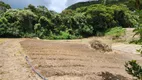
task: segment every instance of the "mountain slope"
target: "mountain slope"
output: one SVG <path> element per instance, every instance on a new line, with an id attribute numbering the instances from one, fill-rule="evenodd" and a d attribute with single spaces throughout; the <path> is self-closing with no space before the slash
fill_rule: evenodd
<path id="1" fill-rule="evenodd" d="M 91 6 L 89 5 L 98 4 L 101 2 L 99 1 L 89 1 L 85 2 L 80 2 L 72 5 L 65 9 L 69 9 L 74 10 L 80 7 Z"/>

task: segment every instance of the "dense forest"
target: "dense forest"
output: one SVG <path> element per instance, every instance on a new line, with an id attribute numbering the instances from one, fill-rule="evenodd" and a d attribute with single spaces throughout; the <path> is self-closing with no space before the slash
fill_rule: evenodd
<path id="1" fill-rule="evenodd" d="M 142 27 L 141 21 L 142 15 L 141 17 L 142 11 L 142 1 L 140 0 L 98 0 L 100 1 L 95 1 L 81 2 L 70 6 L 60 13 L 58 13 L 54 11 L 49 10 L 44 6 L 35 6 L 31 4 L 23 9 L 13 9 L 7 4 L 1 1 L 0 4 L 0 37 L 24 37 L 28 38 L 33 37 L 38 37 L 44 39 L 68 39 L 81 38 L 93 36 L 103 36 L 108 29 L 116 27 L 129 28 L 136 28 L 136 33 L 141 35 L 141 39 L 142 37 L 142 31 L 141 27 Z"/>

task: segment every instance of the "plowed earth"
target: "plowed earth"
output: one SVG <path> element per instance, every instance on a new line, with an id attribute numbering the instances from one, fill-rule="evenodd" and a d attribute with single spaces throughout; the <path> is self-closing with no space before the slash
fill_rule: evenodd
<path id="1" fill-rule="evenodd" d="M 113 52 L 106 53 L 100 52 L 102 51 L 97 51 L 91 48 L 87 43 L 82 40 L 74 41 L 45 41 L 40 40 L 24 39 L 7 39 L 1 43 L 0 44 L 0 80 L 43 80 L 33 72 L 31 68 L 27 63 L 24 56 L 28 56 L 29 60 L 36 70 L 37 71 L 39 72 L 49 80 L 132 80 L 132 77 L 125 72 L 125 68 L 124 66 L 125 62 L 134 59 L 138 61 L 138 62 L 142 64 L 142 58 L 137 54 L 129 53 L 135 49 L 135 47 L 133 46 L 128 46 L 119 44 L 115 45 L 115 44 L 112 45 L 113 49 Z"/>
<path id="2" fill-rule="evenodd" d="M 21 42 L 22 47 L 23 47 L 25 52 L 28 56 L 32 62 L 33 66 L 44 76 L 50 80 L 131 80 L 132 78 L 125 72 L 125 68 L 124 66 L 125 62 L 133 59 L 137 60 L 141 63 L 142 59 L 139 55 L 128 53 L 127 54 L 122 52 L 116 51 L 114 51 L 110 53 L 105 53 L 98 51 L 95 50 L 91 48 L 86 44 L 80 41 L 81 42 L 65 41 L 51 41 L 31 40 L 26 40 Z"/>

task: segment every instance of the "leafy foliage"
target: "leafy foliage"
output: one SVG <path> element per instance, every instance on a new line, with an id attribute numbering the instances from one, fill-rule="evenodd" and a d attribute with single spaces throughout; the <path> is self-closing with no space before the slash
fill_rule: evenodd
<path id="1" fill-rule="evenodd" d="M 94 31 L 93 35 L 97 35 L 99 31 L 99 33 L 101 33 L 106 31 L 107 29 L 112 28 L 116 26 L 122 26 L 123 28 L 130 27 L 134 27 L 138 24 L 137 20 L 138 22 L 138 16 L 136 15 L 128 9 L 125 5 L 117 6 L 118 5 L 107 6 L 99 4 L 95 4 L 97 5 L 93 5 L 86 7 L 77 8 L 77 12 L 84 13 L 84 15 L 85 15 L 87 19 L 87 23 L 93 27 L 93 33 Z"/>
<path id="2" fill-rule="evenodd" d="M 0 10 L 4 10 L 5 12 L 6 9 L 10 9 L 12 7 L 8 4 L 3 3 L 5 2 L 0 1 Z"/>
<path id="3" fill-rule="evenodd" d="M 132 76 L 137 78 L 138 79 L 142 80 L 142 67 L 135 61 L 137 60 L 131 60 L 133 61 L 128 61 L 125 65 L 126 70 L 128 74 L 132 75 Z"/>
<path id="4" fill-rule="evenodd" d="M 75 10 L 80 7 L 85 7 L 96 4 L 100 4 L 101 2 L 101 0 L 97 0 L 99 1 L 94 1 L 82 2 L 77 3 L 72 5 L 67 8 L 68 9 Z"/>
<path id="5" fill-rule="evenodd" d="M 125 33 L 125 29 L 124 29 L 121 27 L 113 27 L 115 28 L 108 29 L 105 33 L 106 36 L 111 36 L 116 38 L 120 38 L 119 37 L 124 35 Z"/>
<path id="6" fill-rule="evenodd" d="M 8 4 L 3 3 L 5 2 L 0 1 L 0 18 L 1 16 L 4 12 L 6 12 L 7 9 L 11 9 L 11 6 Z"/>
<path id="7" fill-rule="evenodd" d="M 136 51 L 139 52 L 141 55 L 142 57 L 142 45 L 141 48 Z"/>
<path id="8" fill-rule="evenodd" d="M 34 33 L 33 28 L 34 26 L 33 25 L 36 20 L 36 15 L 31 12 L 32 11 L 26 10 L 14 10 L 10 9 L 12 10 L 7 10 L 4 14 L 1 19 L 1 23 L 3 24 L 0 24 L 0 29 L 4 29 L 4 32 L 1 32 L 4 34 L 0 34 L 1 36 L 5 36 L 9 34 L 9 36 L 13 35 L 14 36 L 21 36 L 21 37 L 25 35 L 23 34 L 31 34 L 33 31 Z"/>
<path id="9" fill-rule="evenodd" d="M 106 4 L 104 6 L 102 3 L 103 0 L 98 0 L 100 1 L 81 2 L 83 3 L 74 4 L 77 6 L 71 6 L 60 13 L 57 13 L 53 11 L 49 11 L 45 6 L 34 6 L 31 4 L 27 7 L 23 9 L 10 9 L 10 7 L 7 7 L 6 11 L 1 15 L 0 20 L 0 37 L 37 37 L 47 39 L 69 39 L 86 37 L 93 36 L 103 36 L 104 34 L 107 30 L 116 26 L 122 26 L 123 28 L 128 27 L 133 27 L 138 26 L 138 22 L 140 17 L 134 12 L 130 10 L 129 9 L 125 4 L 113 5 L 114 3 L 111 1 L 107 0 Z M 118 2 L 122 3 L 121 0 Z"/>
<path id="10" fill-rule="evenodd" d="M 142 39 L 142 24 L 141 26 L 134 29 L 135 35 L 133 36 L 138 35 L 140 36 L 140 39 Z"/>

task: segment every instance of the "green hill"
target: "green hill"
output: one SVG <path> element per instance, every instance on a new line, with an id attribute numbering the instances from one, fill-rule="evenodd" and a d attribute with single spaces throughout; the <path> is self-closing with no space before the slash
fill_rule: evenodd
<path id="1" fill-rule="evenodd" d="M 91 5 L 96 4 L 100 4 L 102 2 L 98 1 L 89 1 L 85 2 L 80 2 L 72 5 L 65 9 L 69 9 L 74 10 L 80 7 L 90 6 Z"/>

